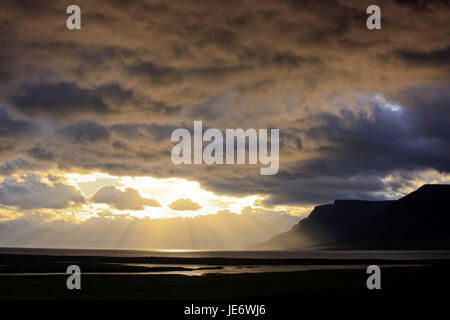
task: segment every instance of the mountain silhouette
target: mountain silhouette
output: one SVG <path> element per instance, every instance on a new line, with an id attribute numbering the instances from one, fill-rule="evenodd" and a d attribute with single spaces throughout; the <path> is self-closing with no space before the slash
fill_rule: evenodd
<path id="1" fill-rule="evenodd" d="M 308 217 L 302 220 L 290 230 L 274 237 L 263 243 L 252 246 L 251 249 L 277 250 L 282 249 L 308 249 L 333 248 L 364 249 L 431 249 L 450 248 L 450 185 L 426 185 L 398 200 L 388 201 L 337 200 L 332 204 L 320 205 L 315 207 Z"/>

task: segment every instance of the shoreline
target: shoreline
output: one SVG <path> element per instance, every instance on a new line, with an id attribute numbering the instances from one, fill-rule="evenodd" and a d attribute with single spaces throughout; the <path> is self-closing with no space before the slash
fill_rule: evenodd
<path id="1" fill-rule="evenodd" d="M 1 277 L 0 286 L 0 300 L 51 300 L 55 299 L 62 300 L 70 299 L 85 300 L 191 300 L 213 300 L 268 299 L 272 300 L 283 299 L 305 299 L 344 297 L 350 295 L 355 296 L 372 294 L 366 287 L 365 281 L 367 277 L 366 270 L 334 270 L 247 274 L 225 274 L 200 276 L 166 275 L 138 275 L 126 276 L 104 275 L 82 275 L 81 290 L 67 290 L 66 285 L 67 275 L 25 277 L 21 276 Z M 396 267 L 383 269 L 383 288 L 381 292 L 385 295 L 408 294 L 422 294 L 435 291 L 450 286 L 450 279 L 448 275 L 448 267 L 425 266 L 423 267 Z"/>

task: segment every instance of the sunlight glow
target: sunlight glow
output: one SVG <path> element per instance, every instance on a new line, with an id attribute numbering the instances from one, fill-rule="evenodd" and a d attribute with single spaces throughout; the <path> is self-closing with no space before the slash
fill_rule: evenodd
<path id="1" fill-rule="evenodd" d="M 158 179 L 150 177 L 119 177 L 97 172 L 87 174 L 76 174 L 72 173 L 63 175 L 65 182 L 78 188 L 86 197 L 90 197 L 101 188 L 107 186 L 113 186 L 122 191 L 128 188 L 136 189 L 142 198 L 153 199 L 157 200 L 161 205 L 161 207 L 153 207 L 145 206 L 143 210 L 120 210 L 110 207 L 110 205 L 101 203 L 89 203 L 83 206 L 92 213 L 102 214 L 103 211 L 108 211 L 114 214 L 126 214 L 133 217 L 165 218 L 176 217 L 192 217 L 200 215 L 212 214 L 225 210 L 239 214 L 246 207 L 254 207 L 256 201 L 262 201 L 264 197 L 257 195 L 242 197 L 220 196 L 213 193 L 202 188 L 198 182 L 178 178 Z M 173 210 L 168 205 L 181 198 L 188 199 L 202 207 L 197 210 Z"/>
<path id="2" fill-rule="evenodd" d="M 384 108 L 389 110 L 393 112 L 400 112 L 402 111 L 402 107 L 400 105 L 392 103 L 386 100 L 386 98 L 381 94 L 378 94 L 374 95 L 374 97 Z"/>

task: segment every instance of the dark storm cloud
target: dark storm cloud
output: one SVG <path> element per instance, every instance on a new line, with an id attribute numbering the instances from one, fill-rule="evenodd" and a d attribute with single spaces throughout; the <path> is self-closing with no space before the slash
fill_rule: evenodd
<path id="1" fill-rule="evenodd" d="M 96 92 L 102 97 L 104 97 L 104 99 L 112 100 L 114 103 L 118 104 L 125 103 L 131 100 L 132 98 L 132 91 L 130 90 L 125 90 L 121 88 L 119 84 L 115 83 L 110 83 L 96 88 Z"/>
<path id="2" fill-rule="evenodd" d="M 279 145 L 281 149 L 285 150 L 288 148 L 294 148 L 298 150 L 301 150 L 303 146 L 301 137 L 294 132 L 290 132 L 289 130 L 285 130 L 280 133 L 279 141 Z"/>
<path id="3" fill-rule="evenodd" d="M 318 204 L 323 204 L 332 202 L 336 199 L 354 199 L 377 200 L 386 198 L 385 191 L 390 187 L 380 177 L 364 173 L 360 175 L 343 177 L 321 174 L 311 178 L 294 177 L 290 176 L 286 178 L 278 177 L 280 179 L 270 179 L 253 176 L 247 176 L 247 181 L 240 180 L 238 181 L 225 178 L 218 180 L 209 179 L 205 186 L 220 193 L 225 193 L 235 195 L 247 194 L 247 190 L 251 190 L 270 197 L 263 201 L 265 205 L 291 204 L 295 205 L 312 206 Z"/>
<path id="4" fill-rule="evenodd" d="M 68 31 L 64 25 L 66 4 L 54 1 L 11 1 L 3 2 L 0 14 L 0 40 L 3 45 L 0 61 L 0 150 L 4 164 L 23 156 L 28 162 L 51 163 L 63 170 L 98 170 L 121 175 L 151 175 L 157 177 L 182 177 L 199 182 L 215 191 L 237 195 L 259 193 L 269 196 L 271 203 L 306 203 L 329 201 L 338 196 L 352 195 L 363 198 L 379 198 L 390 188 L 398 188 L 415 176 L 404 174 L 391 186 L 383 178 L 401 170 L 434 169 L 449 172 L 448 94 L 450 33 L 450 6 L 442 1 L 384 1 L 379 4 L 382 9 L 382 30 L 369 31 L 365 26 L 367 1 L 311 1 L 255 0 L 198 2 L 181 0 L 161 1 L 78 1 L 82 11 L 82 31 Z M 204 128 L 280 128 L 281 164 L 279 174 L 273 177 L 260 177 L 257 170 L 231 166 L 173 166 L 170 161 L 170 132 L 177 127 L 192 128 L 193 120 L 203 120 Z M 397 113 L 371 98 L 362 103 L 354 102 L 360 94 L 371 97 L 381 92 L 390 103 L 398 103 L 403 109 Z M 5 164 L 4 172 L 15 171 Z"/>
<path id="5" fill-rule="evenodd" d="M 39 167 L 20 157 L 19 158 L 9 161 L 6 162 L 1 165 L 0 166 L 0 175 L 4 176 L 8 176 L 20 170 L 27 170 L 31 171 L 39 168 Z"/>
<path id="6" fill-rule="evenodd" d="M 363 171 L 384 172 L 401 168 L 410 169 L 430 166 L 441 171 L 450 171 L 450 149 L 448 123 L 448 113 L 439 113 L 441 120 L 434 116 L 430 125 L 422 115 L 424 111 L 427 115 L 440 107 L 431 105 L 426 111 L 421 108 L 415 109 L 403 109 L 403 116 L 379 106 L 374 107 L 373 119 L 358 116 L 349 111 L 347 115 L 342 118 L 327 114 L 320 116 L 323 124 L 305 131 L 305 139 L 321 141 L 326 141 L 326 146 L 320 147 L 328 157 L 311 161 L 307 164 L 302 164 L 303 170 L 298 172 L 307 175 L 314 175 L 318 173 L 339 175 L 354 174 Z M 439 136 L 434 135 L 439 131 Z"/>
<path id="7" fill-rule="evenodd" d="M 109 132 L 108 128 L 94 121 L 84 120 L 68 125 L 62 129 L 62 133 L 72 142 L 77 143 L 82 143 L 97 142 L 109 139 Z"/>
<path id="8" fill-rule="evenodd" d="M 436 1 L 427 1 L 426 10 L 410 13 L 409 7 L 388 2 L 383 3 L 383 32 L 369 32 L 365 27 L 367 1 L 263 1 L 245 0 L 226 3 L 219 1 L 208 4 L 186 1 L 150 1 L 122 2 L 118 5 L 107 1 L 94 4 L 83 1 L 79 2 L 87 25 L 81 32 L 68 32 L 60 22 L 59 12 L 63 12 L 65 8 L 61 3 L 48 2 L 41 7 L 45 14 L 34 16 L 29 25 L 22 23 L 13 28 L 21 37 L 11 37 L 9 31 L 3 34 L 8 40 L 4 53 L 13 58 L 7 73 L 17 75 L 9 82 L 13 89 L 12 103 L 17 102 L 17 108 L 31 112 L 35 109 L 57 116 L 59 111 L 64 115 L 67 109 L 56 110 L 55 105 L 59 104 L 58 94 L 47 96 L 46 83 L 40 83 L 43 78 L 55 85 L 62 81 L 62 91 L 77 97 L 81 105 L 77 107 L 79 113 L 91 112 L 110 117 L 111 108 L 134 119 L 141 117 L 153 122 L 152 116 L 170 118 L 182 108 L 201 104 L 227 91 L 236 90 L 244 94 L 264 83 L 267 93 L 280 88 L 300 90 L 320 85 L 323 94 L 350 87 L 358 80 L 364 88 L 378 88 L 388 80 L 390 85 L 409 79 L 406 71 L 391 73 L 395 63 L 378 63 L 373 58 L 398 52 L 400 56 L 425 52 L 438 52 L 449 45 L 441 21 L 447 21 L 448 10 Z M 29 17 L 27 7 L 6 1 L 6 20 L 10 26 Z M 37 88 L 21 88 L 20 77 L 34 77 Z M 30 106 L 26 93 L 36 96 L 36 105 Z M 119 104 L 104 100 L 110 92 Z M 35 33 L 39 33 L 41 41 L 36 41 Z M 406 33 L 414 33 L 415 37 L 405 37 Z M 25 96 L 15 96 L 26 89 Z M 425 51 L 421 44 L 428 45 Z"/>
<path id="9" fill-rule="evenodd" d="M 354 199 L 377 200 L 385 199 L 386 195 L 381 193 L 380 190 L 386 191 L 389 187 L 380 177 L 367 174 L 349 176 L 344 178 L 331 175 L 322 174 L 319 178 L 288 180 L 284 182 L 278 182 L 267 184 L 268 189 L 277 188 L 278 191 L 267 200 L 265 204 L 298 204 L 309 205 L 330 203 L 337 199 Z"/>
<path id="10" fill-rule="evenodd" d="M 400 188 L 408 184 L 408 179 L 414 179 L 414 174 L 401 174 L 405 180 L 397 185 L 382 179 L 388 174 L 410 170 L 411 172 L 433 168 L 441 172 L 450 172 L 450 108 L 450 90 L 447 85 L 430 88 L 409 88 L 400 94 L 399 99 L 405 103 L 400 105 L 390 104 L 382 100 L 374 99 L 370 101 L 371 108 L 364 111 L 341 110 L 339 114 L 324 113 L 312 116 L 307 122 L 314 124 L 309 129 L 299 131 L 299 135 L 308 147 L 302 150 L 316 155 L 307 159 L 293 162 L 272 178 L 247 176 L 244 182 L 225 178 L 208 181 L 206 185 L 210 188 L 222 192 L 233 189 L 233 193 L 237 195 L 252 190 L 272 196 L 266 202 L 270 204 L 289 203 L 311 204 L 316 203 L 326 203 L 338 198 L 380 199 L 386 196 L 379 191 Z M 290 136 L 286 135 L 280 142 L 281 154 L 288 144 L 282 142 Z"/>
<path id="11" fill-rule="evenodd" d="M 85 89 L 79 88 L 76 84 L 72 83 L 62 82 L 63 83 L 30 85 L 23 85 L 18 91 L 10 96 L 8 100 L 13 106 L 22 112 L 30 116 L 45 115 L 52 115 L 58 117 L 63 117 L 71 114 L 84 113 L 104 114 L 109 111 L 108 107 L 103 101 L 100 96 L 93 91 Z"/>
<path id="12" fill-rule="evenodd" d="M 153 124 L 146 126 L 146 130 L 152 135 L 155 140 L 160 141 L 167 140 L 169 136 L 170 137 L 172 133 L 178 127 L 171 125 L 162 125 Z"/>
<path id="13" fill-rule="evenodd" d="M 8 61 L 12 59 L 8 56 L 3 54 L 0 54 L 0 83 L 4 83 L 8 81 L 12 78 L 12 75 L 9 69 Z M 2 32 L 1 30 L 0 33 Z M 1 38 L 1 34 L 0 36 Z"/>
<path id="14" fill-rule="evenodd" d="M 145 136 L 145 130 L 144 133 L 141 129 L 146 126 L 144 126 L 135 124 L 116 124 L 111 127 L 111 131 L 115 132 L 119 135 L 124 138 L 129 139 L 141 138 Z"/>
<path id="15" fill-rule="evenodd" d="M 31 123 L 27 121 L 22 120 L 18 120 L 12 119 L 8 112 L 4 108 L 0 108 L 0 137 L 15 137 L 17 138 L 32 134 L 37 128 Z"/>
<path id="16" fill-rule="evenodd" d="M 4 108 L 0 108 L 0 162 L 3 160 L 12 160 L 10 159 L 21 155 L 16 154 L 23 148 L 29 148 L 32 143 L 33 138 L 40 135 L 42 131 L 40 125 L 34 123 L 29 121 L 13 118 Z"/>
<path id="17" fill-rule="evenodd" d="M 172 125 L 162 124 L 150 124 L 150 125 L 135 123 L 137 124 L 119 124 L 113 125 L 110 129 L 111 131 L 116 133 L 122 137 L 130 139 L 139 138 L 151 138 L 157 141 L 166 141 L 170 138 L 171 134 L 177 127 Z"/>
<path id="18" fill-rule="evenodd" d="M 113 147 L 119 149 L 126 149 L 127 147 L 127 145 L 123 142 L 119 140 L 117 140 L 112 143 L 112 145 Z"/>
<path id="19" fill-rule="evenodd" d="M 141 75 L 147 78 L 152 85 L 163 86 L 181 81 L 181 74 L 174 69 L 168 67 L 162 66 L 158 66 L 151 62 L 143 62 L 139 64 L 131 67 L 130 66 L 129 71 L 133 74 Z"/>
<path id="20" fill-rule="evenodd" d="M 437 66 L 448 65 L 450 62 L 450 47 L 445 48 L 432 51 L 427 51 L 423 52 L 417 51 L 399 50 L 398 55 L 403 59 L 410 64 L 423 65 L 433 65 Z"/>
<path id="21" fill-rule="evenodd" d="M 436 0 L 432 1 L 416 0 L 394 0 L 395 2 L 400 4 L 413 7 L 418 10 L 422 9 L 427 9 L 428 7 L 439 6 L 445 7 L 448 6 L 448 0 Z"/>
<path id="22" fill-rule="evenodd" d="M 27 153 L 30 157 L 35 158 L 41 160 L 52 160 L 54 159 L 54 155 L 50 151 L 46 150 L 38 145 L 34 147 L 27 150 Z"/>

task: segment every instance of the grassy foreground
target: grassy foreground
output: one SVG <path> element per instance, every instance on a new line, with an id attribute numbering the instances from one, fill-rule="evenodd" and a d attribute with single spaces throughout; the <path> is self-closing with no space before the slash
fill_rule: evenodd
<path id="1" fill-rule="evenodd" d="M 160 300 L 175 299 L 183 300 L 236 299 L 260 299 L 264 300 L 281 299 L 301 299 L 368 295 L 374 293 L 366 288 L 366 280 L 368 276 L 364 270 L 328 270 L 322 271 L 220 275 L 194 276 L 166 275 L 82 275 L 82 289 L 69 291 L 66 287 L 67 276 L 59 275 L 47 276 L 43 275 L 35 276 L 0 276 L 0 299 L 156 299 Z M 390 296 L 403 295 L 425 296 L 449 287 L 450 281 L 449 270 L 448 266 L 423 266 L 421 267 L 393 267 L 382 269 L 382 288 L 378 294 L 385 294 Z"/>

